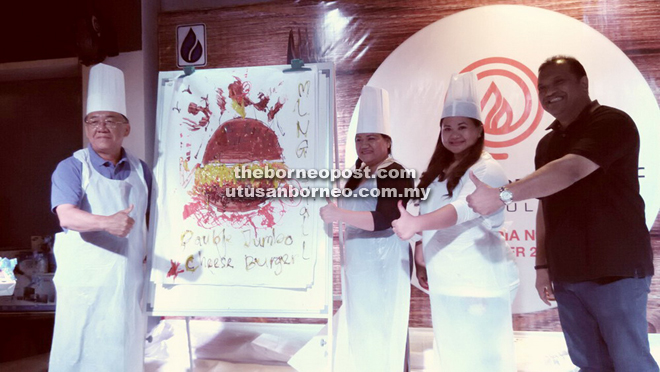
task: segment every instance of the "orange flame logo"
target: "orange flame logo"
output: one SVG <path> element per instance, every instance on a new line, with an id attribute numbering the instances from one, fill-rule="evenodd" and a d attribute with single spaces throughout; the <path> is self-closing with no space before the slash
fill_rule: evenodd
<path id="1" fill-rule="evenodd" d="M 540 103 L 535 101 L 535 90 L 537 79 L 536 75 L 525 65 L 513 59 L 502 57 L 490 57 L 472 63 L 460 72 L 474 71 L 477 75 L 477 79 L 492 78 L 496 79 L 490 83 L 480 103 L 482 109 L 484 129 L 491 139 L 486 139 L 486 146 L 500 149 L 512 146 L 525 140 L 536 128 L 540 123 L 543 113 Z M 515 111 L 513 107 L 505 97 L 506 96 L 496 84 L 497 79 L 504 79 L 512 83 L 519 88 L 524 100 L 524 107 Z M 504 159 L 508 158 L 508 153 L 491 153 L 496 159 Z M 487 104 L 492 102 L 492 106 L 488 112 L 484 111 Z M 511 134 L 515 134 L 515 138 L 505 138 Z"/>
<path id="2" fill-rule="evenodd" d="M 481 101 L 481 105 L 482 111 L 488 101 L 492 99 L 495 101 L 493 106 L 486 114 L 484 120 L 484 128 L 487 133 L 498 135 L 510 133 L 517 128 L 511 126 L 513 119 L 513 111 L 510 104 L 503 96 L 500 90 L 494 82 L 491 83 Z M 501 120 L 505 117 L 504 121 Z"/>

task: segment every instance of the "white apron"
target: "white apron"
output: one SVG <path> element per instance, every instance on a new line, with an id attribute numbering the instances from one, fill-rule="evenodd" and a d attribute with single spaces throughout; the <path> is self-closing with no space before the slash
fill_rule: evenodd
<path id="1" fill-rule="evenodd" d="M 357 372 L 403 372 L 408 327 L 410 292 L 410 270 L 409 243 L 399 239 L 391 229 L 371 232 L 348 226 L 346 230 L 344 265 L 345 281 L 343 303 L 346 313 L 350 366 Z M 342 198 L 342 208 L 354 211 L 372 211 L 376 209 L 377 199 L 370 197 Z M 354 192 L 362 188 L 372 189 L 376 187 L 376 179 L 369 179 Z"/>
<path id="2" fill-rule="evenodd" d="M 111 180 L 98 173 L 92 166 L 87 148 L 74 153 L 74 157 L 82 162 L 82 188 L 84 194 L 81 209 L 96 215 L 110 215 L 134 205 L 130 216 L 136 220 L 133 228 L 126 238 L 120 238 L 105 232 L 92 232 L 80 233 L 70 230 L 56 234 L 54 251 L 58 268 L 54 277 L 57 295 L 54 333 L 49 366 L 49 372 L 90 372 L 143 371 L 143 352 L 146 327 L 146 316 L 142 307 L 143 283 L 145 275 L 143 263 L 146 253 L 146 226 L 144 218 L 147 206 L 148 194 L 141 163 L 137 158 L 127 154 L 131 169 L 130 176 L 125 180 Z"/>
<path id="3" fill-rule="evenodd" d="M 497 229 L 492 227 L 493 221 L 503 221 L 503 215 L 488 218 L 480 217 L 443 230 L 423 232 L 423 248 L 427 271 L 437 359 L 436 363 L 440 371 L 463 372 L 507 372 L 516 371 L 513 338 L 511 306 L 519 282 L 517 269 L 509 248 Z M 447 191 L 445 182 L 434 181 L 429 187 L 431 196 L 421 205 L 421 214 L 434 211 L 452 202 L 457 196 L 465 182 L 470 182 L 466 175 L 454 190 L 452 199 L 446 198 Z"/>

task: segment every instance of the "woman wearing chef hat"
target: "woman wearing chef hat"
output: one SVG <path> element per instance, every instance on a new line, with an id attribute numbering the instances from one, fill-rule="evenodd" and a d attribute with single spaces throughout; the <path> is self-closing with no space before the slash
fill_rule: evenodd
<path id="1" fill-rule="evenodd" d="M 423 232 L 422 244 L 416 245 L 415 258 L 417 276 L 421 285 L 429 291 L 435 340 L 439 358 L 438 363 L 440 371 L 463 372 L 482 372 L 515 371 L 511 306 L 519 282 L 517 269 L 510 251 L 499 231 L 504 221 L 504 209 L 484 218 L 467 207 L 466 197 L 476 189 L 469 177 L 469 171 L 491 186 L 500 187 L 508 182 L 501 166 L 484 149 L 484 133 L 474 73 L 469 73 L 452 76 L 445 101 L 440 123 L 440 135 L 428 167 L 422 175 L 418 188 L 429 188 L 429 197 L 420 204 L 420 216 L 414 217 L 401 208 L 401 218 L 393 222 L 394 231 L 403 239 L 410 239 L 415 233 Z"/>
<path id="2" fill-rule="evenodd" d="M 355 177 L 350 179 L 344 187 L 353 190 L 355 197 L 342 198 L 340 207 L 331 202 L 320 210 L 321 218 L 327 223 L 341 221 L 347 225 L 343 261 L 344 280 L 343 285 L 343 310 L 346 315 L 348 342 L 348 361 L 342 359 L 342 367 L 335 365 L 335 370 L 367 372 L 399 372 L 404 370 L 410 295 L 410 248 L 408 243 L 399 239 L 391 229 L 391 222 L 400 216 L 395 204 L 400 198 L 372 197 L 362 197 L 368 190 L 388 188 L 396 188 L 399 194 L 403 195 L 405 189 L 414 187 L 412 178 L 377 178 Z M 362 91 L 359 106 L 357 133 L 355 139 L 358 159 L 353 170 L 370 171 L 373 175 L 379 170 L 404 171 L 403 167 L 391 157 L 390 117 L 388 91 L 366 85 Z M 407 203 L 408 199 L 402 199 L 403 204 Z"/>

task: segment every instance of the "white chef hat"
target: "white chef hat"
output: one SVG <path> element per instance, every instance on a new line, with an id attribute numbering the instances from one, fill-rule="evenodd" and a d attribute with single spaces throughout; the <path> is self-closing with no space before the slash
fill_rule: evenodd
<path id="1" fill-rule="evenodd" d="M 441 119 L 448 117 L 467 117 L 482 121 L 481 116 L 480 101 L 477 89 L 477 81 L 475 73 L 471 71 L 465 73 L 452 75 L 447 92 L 444 103 Z"/>
<path id="2" fill-rule="evenodd" d="M 111 111 L 119 113 L 126 116 L 125 84 L 123 72 L 115 67 L 103 64 L 98 64 L 91 67 L 90 71 L 87 96 L 86 115 L 92 112 L 99 111 Z"/>
<path id="3" fill-rule="evenodd" d="M 358 121 L 356 134 L 367 133 L 378 133 L 391 136 L 390 127 L 390 117 L 389 96 L 387 91 L 381 88 L 370 86 L 364 86 L 361 93 L 358 116 Z"/>

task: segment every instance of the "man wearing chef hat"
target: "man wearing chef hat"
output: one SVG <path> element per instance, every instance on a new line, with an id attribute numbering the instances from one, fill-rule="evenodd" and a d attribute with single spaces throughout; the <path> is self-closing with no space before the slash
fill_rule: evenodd
<path id="1" fill-rule="evenodd" d="M 58 267 L 54 279 L 57 295 L 54 336 L 50 356 L 49 371 L 142 371 L 146 315 L 141 306 L 144 277 L 143 264 L 146 252 L 146 215 L 151 176 L 146 164 L 130 154 L 122 146 L 122 142 L 130 133 L 131 127 L 126 115 L 124 80 L 123 73 L 115 67 L 99 64 L 90 69 L 87 103 L 84 125 L 89 144 L 87 148 L 79 150 L 59 164 L 52 177 L 52 209 L 57 215 L 64 231 L 56 234 L 54 251 Z"/>

